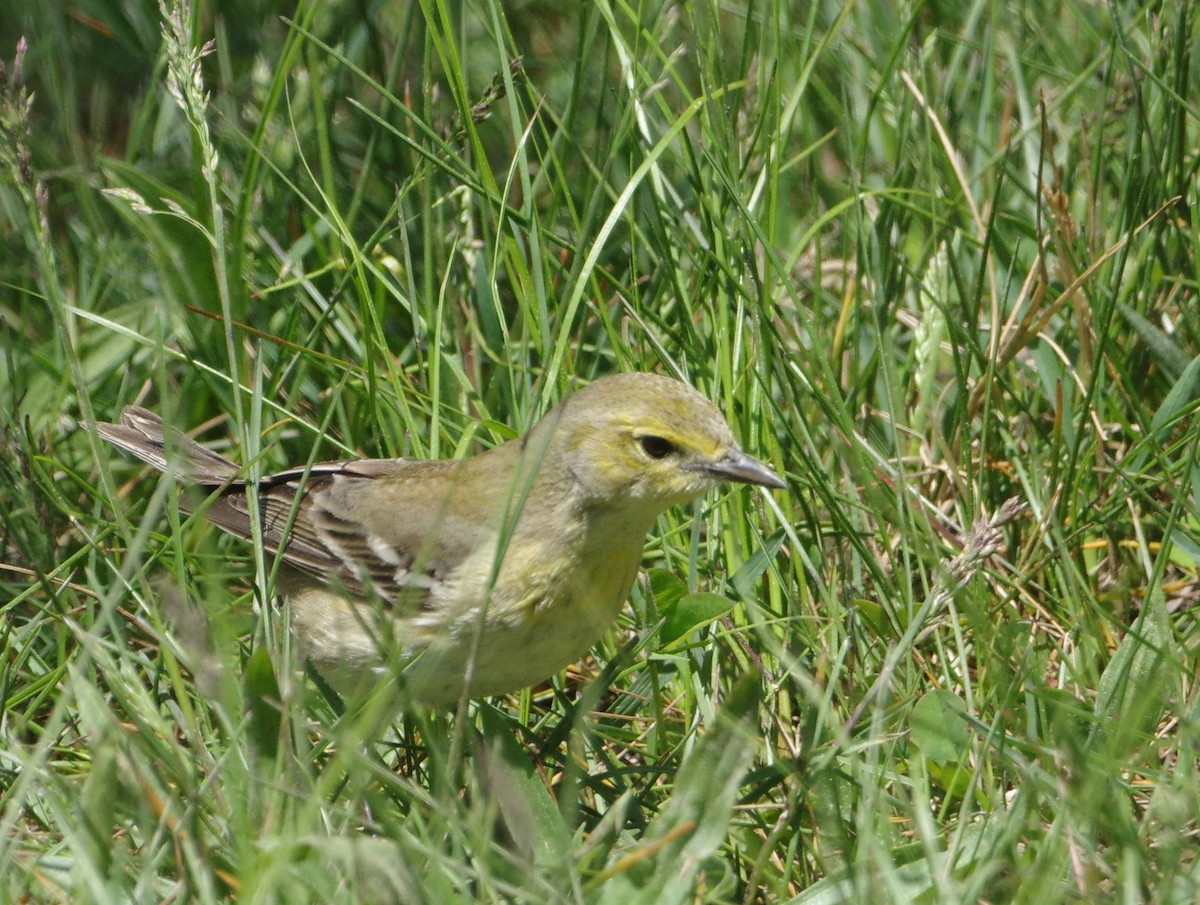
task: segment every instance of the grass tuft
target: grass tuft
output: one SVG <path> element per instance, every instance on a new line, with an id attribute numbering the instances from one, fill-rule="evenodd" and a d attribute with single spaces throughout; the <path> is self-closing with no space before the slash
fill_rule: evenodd
<path id="1" fill-rule="evenodd" d="M 1194 6 L 1132 4 L 703 4 L 301 3 L 283 19 L 271 4 L 92 2 L 80 7 L 28 3 L 0 21 L 0 901 L 1000 902 L 1195 901 L 1200 885 L 1194 851 L 1200 802 L 1197 640 L 1200 235 L 1194 222 L 1200 139 Z M 474 706 L 464 719 L 414 714 L 389 727 L 338 711 L 293 652 L 263 556 L 180 511 L 173 486 L 102 448 L 91 426 L 136 401 L 258 471 L 346 455 L 460 456 L 516 435 L 579 380 L 633 368 L 684 376 L 720 405 L 745 447 L 789 476 L 790 494 L 729 493 L 661 519 L 628 611 L 592 657 L 542 688 Z"/>

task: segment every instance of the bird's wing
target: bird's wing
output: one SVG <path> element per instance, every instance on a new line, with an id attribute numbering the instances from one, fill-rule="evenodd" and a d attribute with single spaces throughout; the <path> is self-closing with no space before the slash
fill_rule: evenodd
<path id="1" fill-rule="evenodd" d="M 316 464 L 310 468 L 295 468 L 263 478 L 259 485 L 259 503 L 264 547 L 292 566 L 325 583 L 340 586 L 354 596 L 376 599 L 399 610 L 420 611 L 432 589 L 447 578 L 472 548 L 481 526 L 473 525 L 467 533 L 446 533 L 433 524 L 429 514 L 444 502 L 437 496 L 451 492 L 447 477 L 455 463 L 402 459 L 366 459 Z M 224 491 L 204 513 L 205 517 L 229 532 L 249 537 L 249 504 L 243 486 Z"/>
<path id="2" fill-rule="evenodd" d="M 354 596 L 374 598 L 399 609 L 419 611 L 432 591 L 472 551 L 484 526 L 478 522 L 444 528 L 437 521 L 448 494 L 454 491 L 453 473 L 458 463 L 399 458 L 350 460 L 289 469 L 260 479 L 257 487 L 262 540 L 265 550 L 320 582 L 341 587 Z M 164 472 L 174 468 L 181 478 L 210 492 L 208 504 L 194 507 L 182 500 L 185 509 L 200 509 L 204 517 L 229 533 L 248 539 L 253 538 L 246 482 L 236 464 L 211 451 L 183 433 L 166 429 L 159 415 L 133 405 L 124 410 L 120 424 L 98 423 L 98 430 L 103 438 Z"/>

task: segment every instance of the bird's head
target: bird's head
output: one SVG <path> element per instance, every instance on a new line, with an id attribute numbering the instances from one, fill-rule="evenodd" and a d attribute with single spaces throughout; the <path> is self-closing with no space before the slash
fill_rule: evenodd
<path id="1" fill-rule="evenodd" d="M 772 470 L 740 450 L 723 416 L 711 402 L 685 383 L 654 374 L 632 373 L 601 378 L 570 396 L 547 415 L 530 436 L 545 441 L 545 454 L 560 464 L 582 492 L 585 503 L 640 511 L 651 519 L 669 507 L 692 500 L 718 484 L 731 481 L 781 489 L 787 486 Z"/>

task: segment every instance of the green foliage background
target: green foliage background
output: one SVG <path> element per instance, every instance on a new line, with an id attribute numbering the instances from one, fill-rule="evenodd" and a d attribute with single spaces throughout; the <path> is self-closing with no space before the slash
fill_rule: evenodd
<path id="1" fill-rule="evenodd" d="M 1194 3 L 693 2 L 194 2 L 191 7 L 87 0 L 0 10 L 0 754 L 0 901 L 72 901 L 1185 902 L 1198 898 L 1197 533 L 1200 308 L 1197 304 L 1198 43 Z M 475 707 L 465 718 L 416 714 L 389 728 L 371 715 L 344 716 L 303 673 L 270 594 L 269 562 L 178 511 L 173 487 L 103 449 L 89 425 L 140 401 L 257 471 L 345 454 L 460 456 L 517 434 L 579 379 L 635 368 L 684 376 L 719 403 L 745 446 L 789 476 L 790 494 L 732 493 L 662 519 L 629 611 L 589 661 L 543 688 Z"/>

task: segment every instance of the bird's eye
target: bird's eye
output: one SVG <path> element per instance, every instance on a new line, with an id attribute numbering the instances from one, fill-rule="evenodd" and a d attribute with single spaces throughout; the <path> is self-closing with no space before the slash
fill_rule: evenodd
<path id="1" fill-rule="evenodd" d="M 639 442 L 644 452 L 652 459 L 662 459 L 676 452 L 676 446 L 670 441 L 664 438 L 653 435 L 646 435 L 639 438 Z"/>

